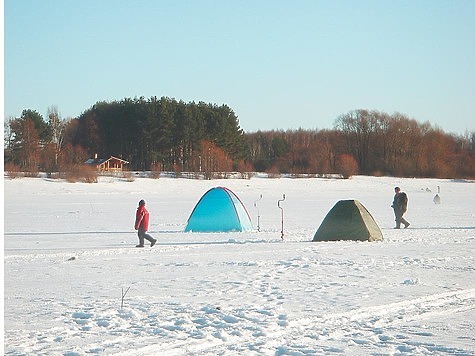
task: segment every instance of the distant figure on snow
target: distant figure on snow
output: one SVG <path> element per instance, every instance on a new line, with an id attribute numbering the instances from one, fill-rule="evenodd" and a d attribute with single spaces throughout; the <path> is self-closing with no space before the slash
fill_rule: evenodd
<path id="1" fill-rule="evenodd" d="M 437 194 L 436 194 L 433 199 L 433 202 L 436 204 L 440 204 L 441 200 L 440 196 Z"/>
<path id="2" fill-rule="evenodd" d="M 392 205 L 391 206 L 394 210 L 396 224 L 395 229 L 400 229 L 400 226 L 402 222 L 404 224 L 404 228 L 406 228 L 411 224 L 403 218 L 404 213 L 407 211 L 407 205 L 408 201 L 407 194 L 401 191 L 399 187 L 395 187 L 395 194 Z"/>
<path id="3" fill-rule="evenodd" d="M 148 240 L 151 244 L 150 245 L 152 248 L 158 240 L 155 239 L 147 233 L 149 225 L 149 213 L 145 207 L 145 202 L 143 199 L 139 201 L 139 205 L 137 209 L 135 223 L 135 230 L 139 230 L 138 231 L 139 244 L 135 247 L 144 247 L 144 239 Z"/>

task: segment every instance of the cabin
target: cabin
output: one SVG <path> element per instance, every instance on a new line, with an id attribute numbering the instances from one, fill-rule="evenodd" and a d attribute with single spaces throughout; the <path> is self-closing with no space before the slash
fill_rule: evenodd
<path id="1" fill-rule="evenodd" d="M 107 159 L 97 158 L 97 155 L 94 156 L 96 157 L 88 159 L 85 163 L 86 165 L 93 166 L 97 169 L 97 171 L 102 173 L 105 172 L 122 172 L 125 165 L 129 164 L 129 162 L 125 160 L 112 156 Z"/>

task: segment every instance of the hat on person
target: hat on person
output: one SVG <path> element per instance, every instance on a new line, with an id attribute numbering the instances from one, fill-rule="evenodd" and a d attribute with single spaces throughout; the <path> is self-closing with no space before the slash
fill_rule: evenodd
<path id="1" fill-rule="evenodd" d="M 145 201 L 143 199 L 139 201 L 139 206 L 141 206 L 145 205 Z"/>

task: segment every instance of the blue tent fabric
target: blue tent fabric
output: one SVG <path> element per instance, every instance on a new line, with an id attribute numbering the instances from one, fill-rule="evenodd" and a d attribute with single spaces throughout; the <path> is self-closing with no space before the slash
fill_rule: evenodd
<path id="1" fill-rule="evenodd" d="M 216 187 L 207 191 L 198 202 L 188 220 L 185 232 L 218 232 L 241 231 L 248 231 L 252 230 L 252 224 L 248 213 L 241 201 L 232 191 L 224 187 Z"/>

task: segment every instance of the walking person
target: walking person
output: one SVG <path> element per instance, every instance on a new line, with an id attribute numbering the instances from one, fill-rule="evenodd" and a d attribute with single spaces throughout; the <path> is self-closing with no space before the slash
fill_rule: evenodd
<path id="1" fill-rule="evenodd" d="M 145 239 L 149 241 L 152 248 L 158 240 L 155 239 L 147 233 L 149 225 L 149 213 L 145 207 L 145 202 L 143 199 L 139 201 L 139 205 L 137 209 L 135 223 L 135 230 L 139 230 L 138 231 L 139 244 L 135 247 L 144 247 L 144 241 Z"/>
<path id="2" fill-rule="evenodd" d="M 396 224 L 395 229 L 400 229 L 401 223 L 404 224 L 404 228 L 406 228 L 411 224 L 406 220 L 405 220 L 403 216 L 407 209 L 408 198 L 406 193 L 402 192 L 399 187 L 395 187 L 395 193 L 392 205 L 391 206 L 394 210 Z"/>

